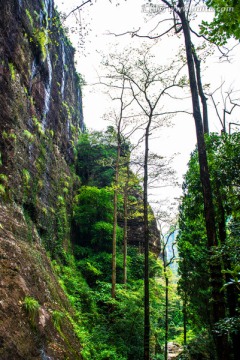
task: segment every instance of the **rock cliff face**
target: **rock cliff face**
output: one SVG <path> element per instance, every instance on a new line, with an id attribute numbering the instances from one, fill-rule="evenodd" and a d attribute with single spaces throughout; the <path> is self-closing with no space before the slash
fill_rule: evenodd
<path id="1" fill-rule="evenodd" d="M 1 2 L 0 25 L 0 196 L 1 203 L 0 214 L 0 319 L 0 356 L 1 360 L 34 359 L 81 359 L 79 346 L 69 319 L 64 319 L 64 328 L 61 337 L 53 325 L 53 312 L 68 308 L 68 302 L 52 271 L 51 266 L 44 247 L 55 257 L 59 256 L 59 247 L 69 247 L 70 231 L 69 219 L 74 188 L 78 184 L 71 172 L 71 166 L 74 161 L 74 148 L 79 132 L 83 130 L 83 124 L 80 79 L 74 68 L 74 51 L 64 34 L 52 0 L 10 0 Z M 27 297 L 37 301 L 36 319 L 33 325 L 31 318 L 31 312 L 24 301 Z"/>
<path id="2" fill-rule="evenodd" d="M 38 231 L 43 238 L 47 238 L 51 235 L 51 244 L 46 244 L 50 251 L 54 251 L 59 234 L 56 230 L 61 224 L 56 223 L 56 212 L 60 212 L 63 217 L 63 210 L 71 199 L 72 185 L 70 166 L 74 160 L 74 145 L 79 133 L 84 128 L 82 112 L 80 81 L 79 77 L 74 68 L 73 49 L 64 35 L 58 16 L 54 10 L 52 0 L 37 1 L 19 0 L 4 1 L 1 7 L 0 38 L 0 83 L 1 91 L 0 95 L 1 111 L 0 115 L 1 171 L 1 196 L 8 200 L 14 201 L 22 206 L 28 218 L 36 224 Z M 58 204 L 56 208 L 56 199 Z"/>

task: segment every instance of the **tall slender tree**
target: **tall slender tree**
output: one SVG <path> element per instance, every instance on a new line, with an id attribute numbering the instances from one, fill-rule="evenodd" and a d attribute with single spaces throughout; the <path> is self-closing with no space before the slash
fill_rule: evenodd
<path id="1" fill-rule="evenodd" d="M 125 54 L 110 54 L 108 59 L 104 59 L 103 63 L 107 71 L 107 73 L 99 79 L 99 83 L 106 86 L 110 92 L 111 101 L 117 100 L 120 104 L 120 111 L 119 115 L 115 116 L 115 122 L 117 141 L 117 154 L 114 199 L 114 221 L 115 227 L 117 223 L 117 195 L 119 172 L 119 164 L 121 148 L 121 140 L 123 136 L 127 139 L 138 131 L 142 131 L 139 136 L 142 140 L 142 133 L 144 133 L 145 144 L 143 193 L 144 191 L 144 212 L 145 256 L 145 267 L 146 271 L 145 288 L 146 316 L 145 323 L 147 342 L 149 343 L 149 313 L 149 274 L 148 264 L 149 242 L 148 215 L 148 172 L 149 140 L 150 132 L 153 122 L 155 127 L 160 125 L 161 121 L 157 121 L 157 118 L 166 115 L 172 114 L 172 111 L 166 111 L 160 112 L 159 102 L 168 90 L 177 87 L 182 88 L 184 84 L 180 74 L 182 66 L 174 72 L 173 69 L 175 64 L 174 60 L 170 65 L 163 67 L 153 67 L 150 60 L 154 57 L 150 52 L 151 47 L 147 47 L 142 51 L 135 50 L 136 59 L 128 52 Z M 116 235 L 113 231 L 112 283 L 112 297 L 115 297 L 116 277 Z M 126 262 L 126 239 L 125 237 L 124 256 Z M 169 74 L 171 75 L 164 80 L 164 74 Z M 127 224 L 126 222 L 125 234 L 127 230 Z M 159 91 L 155 91 L 157 87 Z"/>
<path id="2" fill-rule="evenodd" d="M 191 38 L 191 34 L 186 4 L 183 0 L 179 0 L 177 6 L 166 0 L 161 1 L 168 6 L 179 20 L 181 29 L 184 37 L 186 55 L 192 101 L 193 115 L 195 122 L 196 133 L 197 137 L 198 153 L 200 169 L 200 177 L 202 186 L 204 206 L 205 219 L 208 243 L 208 248 L 210 253 L 218 245 L 216 233 L 215 215 L 212 196 L 212 192 L 206 150 L 203 127 L 203 123 L 199 101 L 198 85 L 196 69 L 194 61 L 194 50 Z M 209 264 L 210 272 L 210 281 L 212 288 L 212 292 L 211 321 L 213 325 L 225 316 L 224 294 L 221 290 L 223 283 L 221 271 L 221 263 L 212 259 Z M 227 360 L 229 357 L 228 345 L 226 336 L 222 335 L 223 336 L 215 336 L 215 342 L 219 360 Z"/>
<path id="3" fill-rule="evenodd" d="M 144 249 L 145 259 L 144 292 L 144 360 L 150 360 L 150 314 L 149 291 L 149 242 L 150 238 L 149 233 L 149 221 L 148 198 L 148 184 L 149 146 L 150 135 L 155 125 L 160 126 L 162 119 L 157 121 L 158 117 L 171 113 L 171 111 L 160 112 L 160 101 L 167 91 L 175 87 L 182 87 L 179 82 L 181 81 L 179 74 L 179 68 L 174 74 L 173 69 L 173 63 L 165 67 L 154 67 L 151 62 L 153 55 L 148 47 L 141 53 L 138 52 L 138 57 L 132 63 L 128 60 L 120 57 L 117 62 L 121 64 L 120 68 L 114 65 L 113 67 L 117 74 L 123 74 L 131 93 L 132 98 L 142 113 L 144 126 L 144 155 L 143 198 L 144 237 L 145 245 Z"/>

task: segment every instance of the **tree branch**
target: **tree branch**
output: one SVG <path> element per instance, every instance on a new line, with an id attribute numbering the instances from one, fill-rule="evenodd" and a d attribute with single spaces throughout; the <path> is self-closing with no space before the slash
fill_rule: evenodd
<path id="1" fill-rule="evenodd" d="M 88 3 L 90 3 L 93 1 L 91 0 L 86 0 L 86 1 L 72 10 L 67 14 L 63 20 L 63 22 L 66 21 L 66 20 L 71 14 L 80 9 L 85 5 Z"/>

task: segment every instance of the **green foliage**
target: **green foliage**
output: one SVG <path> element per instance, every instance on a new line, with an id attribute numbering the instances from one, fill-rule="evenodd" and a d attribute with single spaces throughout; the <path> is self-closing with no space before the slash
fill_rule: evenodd
<path id="1" fill-rule="evenodd" d="M 55 309 L 52 313 L 52 318 L 54 326 L 58 331 L 61 331 L 61 327 L 62 325 L 63 319 L 65 315 L 63 312 L 56 310 Z"/>
<path id="2" fill-rule="evenodd" d="M 32 121 L 33 119 L 33 123 L 35 127 L 37 130 L 37 131 L 40 136 L 44 136 L 44 130 L 43 132 L 42 124 L 38 121 L 37 117 L 33 116 Z"/>
<path id="3" fill-rule="evenodd" d="M 233 315 L 238 313 L 237 292 L 239 289 L 239 268 L 240 254 L 239 231 L 240 203 L 239 199 L 240 167 L 239 157 L 240 149 L 240 133 L 218 136 L 214 134 L 206 138 L 206 142 L 214 202 L 217 230 L 217 237 L 218 245 L 210 255 L 207 247 L 206 234 L 203 212 L 203 200 L 199 176 L 198 160 L 196 150 L 192 155 L 189 164 L 189 169 L 185 178 L 185 183 L 183 187 L 184 193 L 180 210 L 178 246 L 180 256 L 179 271 L 181 277 L 179 281 L 179 291 L 182 297 L 187 303 L 188 324 L 193 329 L 209 328 L 208 312 L 211 304 L 209 278 L 209 264 L 214 262 L 216 259 L 220 259 L 223 267 L 222 273 L 225 284 L 221 290 L 226 292 L 227 300 L 231 293 L 231 299 L 235 299 L 235 304 L 227 302 L 226 310 L 231 315 L 220 323 L 221 332 L 224 327 L 231 323 L 231 319 L 235 318 Z"/>
<path id="4" fill-rule="evenodd" d="M 109 244 L 112 238 L 113 229 L 113 225 L 110 223 L 103 221 L 98 221 L 100 222 L 96 222 L 93 226 L 93 233 L 92 244 L 98 244 L 99 242 L 103 243 L 105 241 Z"/>
<path id="5" fill-rule="evenodd" d="M 132 273 L 131 280 L 127 287 L 117 283 L 116 299 L 113 300 L 111 296 L 111 254 L 106 252 L 100 252 L 96 253 L 93 249 L 76 247 L 75 252 L 75 256 L 65 253 L 64 261 L 60 264 L 55 260 L 51 262 L 61 284 L 75 310 L 74 316 L 66 315 L 72 323 L 74 330 L 80 341 L 82 348 L 82 355 L 84 359 L 89 360 L 109 359 L 136 360 L 141 359 L 143 351 L 143 316 L 144 312 L 143 303 L 143 280 L 133 275 L 134 259 L 136 255 L 143 259 L 136 249 L 129 249 L 133 255 L 129 256 L 129 260 L 132 265 Z M 159 326 L 159 319 L 162 315 L 158 311 L 163 298 L 163 288 L 152 278 L 150 286 L 151 290 L 151 313 L 153 348 L 156 346 L 156 342 L 160 341 Z M 55 327 L 61 326 L 62 316 L 56 313 Z M 118 253 L 117 266 L 122 271 L 122 257 Z M 152 256 L 151 267 L 156 269 L 156 261 Z"/>
<path id="6" fill-rule="evenodd" d="M 70 118 L 71 114 L 71 111 L 69 106 L 67 102 L 63 101 L 62 104 L 62 105 L 66 110 L 68 118 Z"/>
<path id="7" fill-rule="evenodd" d="M 33 33 L 34 41 L 35 41 L 37 45 L 40 50 L 42 56 L 42 60 L 45 61 L 47 54 L 46 47 L 48 43 L 48 36 L 46 30 L 42 28 L 36 28 Z"/>
<path id="8" fill-rule="evenodd" d="M 29 10 L 27 8 L 25 11 L 29 21 L 32 27 L 33 27 L 33 19 Z"/>
<path id="9" fill-rule="evenodd" d="M 113 224 L 112 226 L 113 218 L 113 205 L 112 201 L 113 197 L 113 191 L 109 188 L 104 188 L 100 189 L 96 187 L 82 186 L 75 200 L 74 211 L 74 217 L 75 221 L 78 226 L 79 238 L 79 243 L 82 245 L 94 245 L 98 249 L 111 251 L 111 244 Z M 118 228 L 118 238 L 120 241 L 121 235 L 121 230 Z"/>
<path id="10" fill-rule="evenodd" d="M 53 266 L 60 280 L 60 283 L 68 295 L 70 301 L 75 308 L 83 314 L 88 312 L 94 312 L 94 305 L 92 301 L 92 294 L 90 289 L 86 281 L 82 275 L 78 270 L 76 262 L 74 257 L 69 254 L 63 253 L 65 265 L 59 265 L 56 260 L 52 261 Z"/>
<path id="11" fill-rule="evenodd" d="M 11 131 L 8 133 L 5 131 L 3 131 L 2 134 L 3 139 L 8 139 L 16 141 L 17 137 L 15 133 Z"/>
<path id="12" fill-rule="evenodd" d="M 117 146 L 116 135 L 113 128 L 109 128 L 104 134 L 100 133 L 81 134 L 77 148 L 77 171 L 83 184 L 74 200 L 73 210 L 74 228 L 74 256 L 64 258 L 64 265 L 57 269 L 61 283 L 77 313 L 75 318 L 70 319 L 83 347 L 82 354 L 85 359 L 106 359 L 139 360 L 143 355 L 144 309 L 144 255 L 136 248 L 128 246 L 128 284 L 123 286 L 123 258 L 122 249 L 123 229 L 117 226 L 117 237 L 116 274 L 117 275 L 116 298 L 112 299 L 111 292 L 113 220 L 113 197 L 114 189 L 112 185 L 114 178 Z M 158 351 L 158 355 L 153 359 L 159 359 L 162 344 L 164 340 L 164 325 L 162 321 L 164 310 L 164 287 L 159 279 L 162 275 L 162 263 L 150 254 L 149 263 L 150 267 L 151 327 L 151 352 Z M 135 195 L 141 193 L 138 178 L 131 173 L 127 184 L 133 190 L 129 192 L 129 202 L 131 210 L 129 216 L 132 220 L 138 217 L 142 219 L 142 210 L 141 199 Z M 124 143 L 121 152 L 123 165 L 120 170 L 118 194 L 118 218 L 123 219 L 123 201 L 121 192 L 126 182 L 126 157 L 128 153 L 129 145 Z M 179 335 L 179 325 L 181 321 L 179 299 L 177 297 L 171 310 L 171 324 L 170 331 L 172 338 Z M 60 195 L 57 202 L 62 203 L 64 199 Z M 151 211 L 150 216 L 154 218 Z"/>
<path id="13" fill-rule="evenodd" d="M 223 334 L 221 333 L 228 334 L 235 334 L 239 333 L 240 329 L 240 321 L 239 316 L 234 316 L 236 317 L 227 317 L 218 322 L 215 327 L 214 332 L 216 332 L 218 334 Z"/>
<path id="14" fill-rule="evenodd" d="M 78 85 L 81 87 L 87 84 L 86 83 L 86 82 L 83 75 L 81 73 L 75 72 L 75 73 L 77 80 Z"/>
<path id="15" fill-rule="evenodd" d="M 139 252 L 137 248 L 131 247 L 129 247 L 128 252 L 128 277 L 130 281 L 134 279 L 144 279 L 144 254 Z"/>
<path id="16" fill-rule="evenodd" d="M 56 242 L 53 247 L 52 249 L 52 253 L 54 257 L 56 257 L 62 253 L 63 245 L 65 241 L 69 236 L 70 230 L 70 225 L 68 217 L 67 206 L 63 197 L 58 195 L 58 199 L 57 206 L 55 214 L 56 214 L 57 226 L 57 237 Z"/>
<path id="17" fill-rule="evenodd" d="M 71 219 L 69 200 L 72 193 L 72 176 L 62 175 L 57 185 L 59 190 L 54 209 L 47 207 L 40 203 L 39 209 L 44 220 L 54 219 L 54 230 L 53 239 L 49 239 L 49 233 L 41 235 L 43 242 L 52 259 L 52 266 L 62 288 L 68 298 L 71 305 L 71 312 L 59 308 L 52 311 L 52 322 L 55 328 L 64 340 L 64 326 L 66 318 L 70 321 L 81 346 L 81 353 L 84 360 L 138 360 L 142 358 L 143 350 L 144 287 L 144 256 L 138 248 L 128 247 L 128 284 L 123 286 L 123 260 L 122 247 L 123 231 L 121 227 L 117 226 L 117 276 L 116 299 L 111 298 L 112 244 L 113 222 L 113 179 L 115 170 L 116 152 L 116 139 L 113 129 L 109 129 L 105 134 L 84 134 L 80 138 L 78 151 L 82 151 L 82 155 L 78 154 L 78 173 L 82 178 L 84 185 L 79 190 L 72 205 L 73 213 Z M 153 355 L 156 348 L 159 356 L 164 337 L 162 320 L 164 312 L 164 289 L 160 279 L 162 275 L 162 267 L 160 261 L 150 254 L 150 279 L 151 315 L 151 350 Z M 32 179 L 28 170 L 24 168 L 22 172 L 23 188 L 25 195 L 23 206 L 24 216 L 29 228 L 30 241 L 32 241 L 32 227 L 35 220 L 35 208 L 28 196 L 30 192 L 30 185 L 35 183 L 38 190 L 44 186 L 42 178 Z M 36 300 L 30 297 L 26 297 L 23 305 L 29 316 L 32 326 L 36 326 L 39 304 Z M 136 192 L 140 191 L 138 179 L 132 175 L 128 183 L 134 190 L 129 197 L 129 202 L 132 206 L 131 219 L 135 218 L 133 208 L 141 202 L 136 196 Z M 40 154 L 36 165 L 40 175 L 44 172 L 47 153 L 45 144 L 46 136 L 41 143 Z M 178 327 L 179 318 L 176 306 L 171 310 L 172 318 L 171 336 L 177 335 L 172 329 Z M 72 229 L 74 248 L 71 254 L 66 251 L 69 239 L 72 219 L 73 223 Z M 122 195 L 118 194 L 118 212 L 121 219 L 123 214 L 123 204 Z M 119 193 L 125 182 L 126 167 L 123 167 L 125 172 L 120 173 Z M 33 125 L 38 132 L 42 130 L 41 125 L 37 118 L 33 117 Z M 26 130 L 23 136 L 31 141 L 30 133 Z M 127 150 L 127 145 L 122 150 L 123 158 Z M 4 186 L 5 178 L 0 176 L 0 180 Z M 140 205 L 136 212 L 142 216 Z M 160 357 L 152 355 L 154 360 Z M 76 175 L 73 168 L 72 175 Z"/>
<path id="18" fill-rule="evenodd" d="M 74 256 L 66 253 L 60 265 L 56 260 L 52 261 L 53 266 L 61 284 L 76 312 L 74 316 L 68 316 L 79 339 L 82 347 L 82 355 L 84 359 L 89 360 L 109 359 L 138 360 L 142 357 L 143 349 L 143 271 L 144 257 L 134 248 L 129 248 L 128 260 L 129 264 L 129 281 L 128 286 L 117 284 L 116 300 L 111 298 L 111 252 L 96 251 L 96 245 L 89 244 L 89 248 L 76 246 Z M 159 330 L 159 320 L 162 316 L 164 309 L 159 312 L 163 298 L 163 287 L 154 280 L 155 275 L 161 273 L 161 266 L 152 255 L 150 271 L 152 278 L 150 286 L 151 294 L 152 350 L 160 342 L 163 337 Z M 118 281 L 122 281 L 123 255 L 117 253 L 117 275 Z"/>
<path id="19" fill-rule="evenodd" d="M 216 359 L 216 355 L 214 351 L 214 345 L 212 340 L 208 333 L 205 331 L 200 331 L 197 337 L 195 337 L 189 341 L 188 345 L 184 350 L 177 358 L 179 360 L 194 360 L 198 359 L 211 360 Z"/>
<path id="20" fill-rule="evenodd" d="M 88 284 L 92 287 L 97 287 L 98 282 L 107 282 L 111 283 L 112 256 L 110 252 L 102 251 L 95 254 L 93 249 L 88 248 L 87 251 L 88 256 L 87 257 L 79 255 L 79 251 L 76 251 L 76 255 L 78 259 L 77 264 L 79 269 L 84 276 Z M 119 282 L 122 281 L 123 263 L 123 258 L 121 254 L 117 254 L 117 274 Z M 79 247 L 76 248 L 79 250 Z M 84 252 L 81 253 L 84 254 Z"/>
<path id="21" fill-rule="evenodd" d="M 210 23 L 203 21 L 201 27 L 201 33 L 205 35 L 209 39 L 213 42 L 219 45 L 224 45 L 231 36 L 238 40 L 240 39 L 240 30 L 239 26 L 240 18 L 240 5 L 238 1 L 232 0 L 206 0 L 206 6 L 214 8 L 215 12 L 215 16 L 212 22 Z"/>
<path id="22" fill-rule="evenodd" d="M 68 188 L 64 187 L 62 191 L 63 191 L 64 194 L 68 194 L 69 191 Z"/>
<path id="23" fill-rule="evenodd" d="M 31 176 L 30 178 L 30 174 L 28 170 L 26 169 L 24 169 L 22 170 L 24 185 L 28 186 L 27 185 L 29 184 L 30 180 Z"/>
<path id="24" fill-rule="evenodd" d="M 0 184 L 0 196 L 4 196 L 6 192 L 5 186 L 2 184 Z"/>
<path id="25" fill-rule="evenodd" d="M 84 185 L 91 185 L 100 187 L 110 186 L 113 180 L 114 174 L 114 169 L 116 158 L 116 144 L 111 144 L 111 139 L 108 133 L 104 134 L 97 132 L 81 134 L 77 147 L 77 151 L 78 155 L 77 160 L 77 173 L 80 177 Z"/>
<path id="26" fill-rule="evenodd" d="M 138 359 L 142 358 L 143 348 L 143 283 L 142 281 L 134 284 L 130 289 L 126 289 L 122 286 L 118 284 L 116 300 L 112 304 L 112 300 L 110 296 L 110 288 L 103 284 L 99 284 L 99 290 L 100 302 L 105 297 L 105 304 L 113 308 L 108 320 L 109 322 L 109 329 L 111 334 L 111 338 L 114 344 L 117 344 L 120 352 L 127 357 L 125 358 Z M 129 328 L 129 332 L 125 330 Z"/>
<path id="27" fill-rule="evenodd" d="M 91 224 L 101 220 L 103 220 L 111 222 L 113 218 L 111 213 L 113 209 L 112 201 L 113 195 L 113 191 L 109 188 L 104 188 L 100 189 L 96 187 L 84 186 L 80 188 L 79 193 L 76 198 L 76 205 L 74 209 L 75 218 L 77 222 L 80 226 L 84 226 L 84 221 L 88 228 Z"/>
<path id="28" fill-rule="evenodd" d="M 193 323 L 201 328 L 203 324 L 207 327 L 210 295 L 209 282 L 208 283 L 209 275 L 207 264 L 209 259 L 207 247 L 207 242 L 204 218 L 203 200 L 199 175 L 198 151 L 194 151 L 188 164 L 189 168 L 185 178 L 185 182 L 183 186 L 183 192 L 184 194 L 180 208 L 179 223 L 179 233 L 177 239 L 178 249 L 180 257 L 179 266 L 179 272 L 180 276 L 179 285 L 179 291 L 183 298 L 187 299 L 188 317 L 188 321 Z"/>
<path id="29" fill-rule="evenodd" d="M 0 182 L 4 184 L 7 184 L 8 180 L 8 179 L 7 175 L 3 174 L 0 174 Z"/>
<path id="30" fill-rule="evenodd" d="M 34 327 L 36 326 L 36 322 L 38 314 L 38 311 L 40 307 L 40 305 L 37 300 L 32 297 L 28 296 L 27 296 L 24 298 L 23 305 L 28 315 L 32 326 Z"/>
<path id="31" fill-rule="evenodd" d="M 27 139 L 31 142 L 35 141 L 34 140 L 34 135 L 30 132 L 28 130 L 24 130 L 23 133 L 26 138 Z"/>
<path id="32" fill-rule="evenodd" d="M 9 67 L 11 78 L 14 82 L 16 78 L 16 74 L 14 65 L 11 63 L 9 63 Z"/>
<path id="33" fill-rule="evenodd" d="M 2 133 L 2 135 L 3 139 L 7 139 L 8 137 L 8 135 L 6 131 L 4 130 Z"/>

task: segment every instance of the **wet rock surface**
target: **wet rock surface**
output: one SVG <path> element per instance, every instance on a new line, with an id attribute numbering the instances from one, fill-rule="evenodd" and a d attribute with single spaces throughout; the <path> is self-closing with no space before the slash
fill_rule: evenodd
<path id="1" fill-rule="evenodd" d="M 70 167 L 74 165 L 74 148 L 79 134 L 84 127 L 83 121 L 81 92 L 79 76 L 76 72 L 74 65 L 74 51 L 63 32 L 58 14 L 54 10 L 52 0 L 39 1 L 15 0 L 10 0 L 2 4 L 0 18 L 0 104 L 1 108 L 0 117 L 0 152 L 1 156 L 0 173 L 4 180 L 0 180 L 2 188 L 1 199 L 5 201 L 15 202 L 22 206 L 26 216 L 33 221 L 41 237 L 46 240 L 46 248 L 52 252 L 59 241 L 63 241 L 67 236 L 67 226 L 65 226 L 66 236 L 62 235 L 62 240 L 58 236 L 58 220 L 60 212 L 67 219 L 73 196 L 73 188 L 77 185 L 72 176 Z"/>

